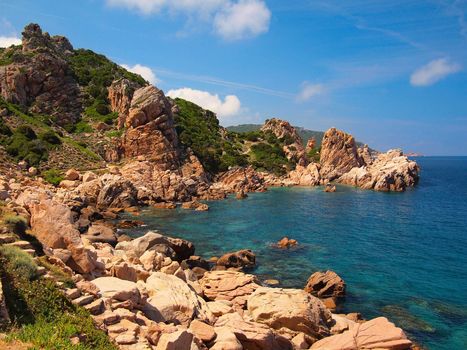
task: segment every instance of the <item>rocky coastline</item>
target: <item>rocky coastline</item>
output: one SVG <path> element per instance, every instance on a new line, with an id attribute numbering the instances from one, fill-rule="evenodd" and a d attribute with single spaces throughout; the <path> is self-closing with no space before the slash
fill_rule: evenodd
<path id="1" fill-rule="evenodd" d="M 341 315 L 332 313 L 345 292 L 345 282 L 333 271 L 314 272 L 302 289 L 275 288 L 242 269 L 256 265 L 254 253 L 248 250 L 232 252 L 212 261 L 196 255 L 192 242 L 149 231 L 144 236 L 134 239 L 118 234 L 117 227 L 132 227 L 141 223 L 120 219 L 121 212 L 138 213 L 140 207 L 147 206 L 164 209 L 210 210 L 204 200 L 217 200 L 233 194 L 239 199 L 247 198 L 249 192 L 262 192 L 273 186 L 324 186 L 326 192 L 335 192 L 334 183 L 356 186 L 369 190 L 402 192 L 416 185 L 419 177 L 419 166 L 398 150 L 377 154 L 366 146 L 358 147 L 351 135 L 333 128 L 325 132 L 320 151 L 316 150 L 314 140 L 304 141 L 287 121 L 274 118 L 267 120 L 260 131 L 253 135 L 228 135 L 211 112 L 192 108 L 205 119 L 211 118 L 217 126 L 214 140 L 230 145 L 218 154 L 203 154 L 184 133 L 180 120 L 186 106 L 166 97 L 161 90 L 126 74 L 116 67 L 111 84 L 102 89 L 109 107 L 110 124 L 93 120 L 92 131 L 77 136 L 67 129 L 70 124 L 80 123 L 87 98 L 98 107 L 98 101 L 90 99 L 87 88 L 77 76 L 75 51 L 66 38 L 44 34 L 38 25 L 30 24 L 24 30 L 22 48 L 11 48 L 13 60 L 0 68 L 1 120 L 4 134 L 0 148 L 0 246 L 20 250 L 43 267 L 37 268 L 38 278 L 52 281 L 71 302 L 89 311 L 96 326 L 120 349 L 212 349 L 216 350 L 299 349 L 410 349 L 415 347 L 402 330 L 383 317 L 366 321 L 358 314 Z M 58 162 L 64 166 L 54 182 L 45 175 L 57 158 L 57 149 L 50 146 L 50 158 L 33 165 L 32 151 L 20 160 L 21 153 L 11 151 L 19 140 L 30 148 L 41 140 L 52 140 L 64 153 L 65 158 L 74 157 L 76 149 L 82 151 L 76 167 L 68 167 L 68 159 Z M 8 307 L 11 296 L 3 293 L 0 283 L 0 325 L 9 324 Z M 267 169 L 270 159 L 262 159 L 265 148 L 281 154 L 280 162 Z M 75 344 L 86 344 L 86 335 L 76 334 L 71 341 Z M 288 239 L 280 242 L 284 248 L 301 243 Z M 43 123 L 38 117 L 47 113 L 55 122 Z M 83 147 L 74 137 L 93 141 Z M 56 275 L 65 276 L 70 283 L 64 285 Z M 225 166 L 231 158 L 240 164 Z M 49 74 L 41 74 L 47 65 Z"/>

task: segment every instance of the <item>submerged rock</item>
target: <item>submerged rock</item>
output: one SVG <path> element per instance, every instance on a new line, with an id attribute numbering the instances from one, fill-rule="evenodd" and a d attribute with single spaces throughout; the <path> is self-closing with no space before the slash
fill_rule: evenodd
<path id="1" fill-rule="evenodd" d="M 220 257 L 216 262 L 218 266 L 223 266 L 227 268 L 233 267 L 236 268 L 244 268 L 253 267 L 256 262 L 256 257 L 254 253 L 250 250 L 241 250 L 236 252 L 228 253 Z"/>

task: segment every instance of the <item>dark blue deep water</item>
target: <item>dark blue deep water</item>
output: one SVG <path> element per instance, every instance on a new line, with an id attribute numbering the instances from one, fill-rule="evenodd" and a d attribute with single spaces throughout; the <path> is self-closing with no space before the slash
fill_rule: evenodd
<path id="1" fill-rule="evenodd" d="M 254 272 L 264 279 L 271 278 L 280 280 L 282 286 L 302 288 L 310 274 L 318 270 L 332 269 L 345 279 L 348 287 L 348 295 L 340 311 L 347 312 L 359 311 L 367 318 L 384 315 L 406 330 L 410 336 L 430 349 L 467 349 L 467 157 L 426 157 L 417 159 L 422 169 L 422 176 L 418 187 L 403 193 L 380 193 L 339 186 L 337 193 L 324 193 L 321 188 L 276 188 L 264 193 L 251 194 L 246 200 L 230 199 L 210 202 L 210 212 L 196 212 L 181 210 L 148 210 L 140 217 L 149 225 L 135 234 L 148 229 L 157 229 L 167 234 L 194 241 L 198 254 L 207 258 L 243 248 L 250 248 L 256 253 L 258 265 Z M 284 236 L 296 239 L 300 242 L 298 250 L 278 250 L 270 245 Z"/>

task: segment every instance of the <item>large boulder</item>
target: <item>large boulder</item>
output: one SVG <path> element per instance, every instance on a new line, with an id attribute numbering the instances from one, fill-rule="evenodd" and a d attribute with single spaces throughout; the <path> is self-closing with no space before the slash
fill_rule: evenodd
<path id="1" fill-rule="evenodd" d="M 137 205 L 137 191 L 131 182 L 117 175 L 106 174 L 106 175 L 100 178 L 103 184 L 97 197 L 96 203 L 97 207 L 102 209 L 107 208 L 125 208 Z"/>
<path id="2" fill-rule="evenodd" d="M 114 277 L 101 277 L 96 279 L 91 282 L 98 288 L 99 292 L 102 297 L 107 298 L 113 299 L 117 301 L 132 301 L 135 305 L 141 302 L 141 296 L 136 283 L 126 280 L 121 279 Z"/>
<path id="3" fill-rule="evenodd" d="M 154 272 L 147 280 L 145 285 L 146 291 L 149 297 L 147 300 L 148 305 L 145 309 L 146 316 L 156 321 L 171 322 L 178 324 L 187 325 L 195 318 L 211 323 L 214 318 L 206 303 L 201 297 L 197 295 L 193 289 L 180 278 L 160 272 Z"/>
<path id="4" fill-rule="evenodd" d="M 335 128 L 330 128 L 324 135 L 321 148 L 320 157 L 320 163 L 321 165 L 320 174 L 323 179 L 333 180 L 341 176 L 355 167 L 359 167 L 364 165 L 358 154 L 355 140 L 352 135 L 346 133 Z"/>
<path id="5" fill-rule="evenodd" d="M 80 234 L 74 224 L 73 214 L 68 207 L 56 201 L 43 197 L 40 201 L 35 203 L 31 203 L 29 207 L 31 215 L 31 230 L 33 234 L 46 248 L 55 249 L 67 249 L 71 254 L 70 260 L 64 262 L 77 272 L 82 273 L 88 273 L 92 271 L 96 268 L 96 255 L 84 247 Z"/>
<path id="6" fill-rule="evenodd" d="M 245 308 L 248 297 L 259 287 L 259 282 L 256 277 L 257 276 L 234 271 L 211 271 L 205 273 L 203 277 L 199 282 L 207 299 L 212 301 L 221 300 L 231 301 L 235 309 L 241 309 Z"/>
<path id="7" fill-rule="evenodd" d="M 216 179 L 216 183 L 211 187 L 214 189 L 218 188 L 223 190 L 227 192 L 238 192 L 242 191 L 244 192 L 265 191 L 265 185 L 263 176 L 250 166 L 245 168 L 241 167 L 235 167 L 219 175 Z"/>
<path id="8" fill-rule="evenodd" d="M 402 329 L 398 328 L 384 317 L 379 317 L 363 323 L 357 323 L 348 330 L 343 333 L 325 338 L 318 341 L 312 345 L 311 349 L 316 350 L 354 350 L 367 349 L 405 350 L 411 348 L 412 344 L 405 334 Z"/>
<path id="9" fill-rule="evenodd" d="M 114 246 L 117 242 L 117 238 L 115 232 L 113 228 L 103 224 L 92 224 L 85 235 L 83 235 L 86 239 L 93 243 L 99 242 L 108 243 Z"/>
<path id="10" fill-rule="evenodd" d="M 121 242 L 117 244 L 116 249 L 125 251 L 128 256 L 141 257 L 147 250 L 160 250 L 164 245 L 173 254 L 173 259 L 180 261 L 188 258 L 194 254 L 195 250 L 194 246 L 191 242 L 177 238 L 168 237 L 156 232 L 150 231 L 143 236 L 132 240 L 131 241 Z M 168 251 L 165 248 L 164 251 Z"/>
<path id="11" fill-rule="evenodd" d="M 110 105 L 112 112 L 118 113 L 118 125 L 119 129 L 123 128 L 131 105 L 131 101 L 135 90 L 140 87 L 137 83 L 131 81 L 125 78 L 121 78 L 112 82 L 111 86 L 108 89 L 108 97 Z"/>
<path id="12" fill-rule="evenodd" d="M 337 181 L 341 183 L 360 187 L 366 189 L 373 189 L 379 191 L 395 191 L 399 192 L 404 191 L 408 188 L 415 186 L 418 182 L 420 169 L 416 162 L 407 158 L 400 150 L 391 150 L 386 153 L 379 154 L 376 160 L 369 165 L 351 169 L 348 173 L 343 174 Z"/>
<path id="13" fill-rule="evenodd" d="M 332 322 L 332 316 L 321 301 L 302 290 L 260 287 L 248 298 L 248 313 L 255 322 L 263 323 L 274 329 L 286 328 L 292 331 L 301 332 L 319 339 L 330 334 L 329 327 Z"/>
<path id="14" fill-rule="evenodd" d="M 333 271 L 328 270 L 323 272 L 316 272 L 312 274 L 308 280 L 304 289 L 307 292 L 315 296 L 320 298 L 339 297 L 343 297 L 345 294 L 346 285 L 343 279 Z"/>
<path id="15" fill-rule="evenodd" d="M 244 349 L 267 350 L 281 350 L 292 349 L 292 345 L 287 340 L 277 336 L 267 325 L 256 322 L 245 320 L 239 313 L 229 313 L 218 318 L 215 324 L 216 328 L 220 327 L 224 327 L 232 332 L 240 342 Z"/>
<path id="16" fill-rule="evenodd" d="M 236 252 L 228 253 L 220 257 L 216 262 L 218 266 L 223 266 L 227 268 L 233 267 L 236 268 L 253 267 L 256 261 L 256 257 L 254 253 L 250 250 L 241 250 Z"/>

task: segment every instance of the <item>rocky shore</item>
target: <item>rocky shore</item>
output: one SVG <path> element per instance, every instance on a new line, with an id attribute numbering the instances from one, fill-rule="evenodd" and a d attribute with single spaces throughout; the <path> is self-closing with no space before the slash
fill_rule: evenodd
<path id="1" fill-rule="evenodd" d="M 332 128 L 325 133 L 320 150 L 315 149 L 315 140 L 302 140 L 295 129 L 286 121 L 274 118 L 267 120 L 259 132 L 247 135 L 230 134 L 220 126 L 215 115 L 195 105 L 167 98 L 162 91 L 92 52 L 74 49 L 66 38 L 43 33 L 39 25 L 31 24 L 25 27 L 22 46 L 2 50 L 6 64 L 0 68 L 0 202 L 2 211 L 9 213 L 0 232 L 0 245 L 19 249 L 43 263 L 40 279 L 51 279 L 73 303 L 86 309 L 92 316 L 95 324 L 121 349 L 212 349 L 216 350 L 299 349 L 409 349 L 413 346 L 401 329 L 382 317 L 364 322 L 358 314 L 340 315 L 331 313 L 345 292 L 345 283 L 334 271 L 315 272 L 302 289 L 272 288 L 253 275 L 243 272 L 243 268 L 255 266 L 255 254 L 248 250 L 229 253 L 212 262 L 195 255 L 193 243 L 156 232 L 148 232 L 142 237 L 134 239 L 118 234 L 117 227 L 133 227 L 141 223 L 119 220 L 122 212 L 137 213 L 141 206 L 169 209 L 179 206 L 188 210 L 210 210 L 204 200 L 222 199 L 231 194 L 242 200 L 251 192 L 265 192 L 269 186 L 324 186 L 327 192 L 335 191 L 334 182 L 379 191 L 403 191 L 418 184 L 419 166 L 397 150 L 377 154 L 366 146 L 358 148 L 353 136 Z M 0 326 L 9 323 L 7 304 L 0 285 Z M 89 55 L 106 69 L 97 73 L 81 62 Z M 22 223 L 24 230 L 19 236 L 7 221 Z M 57 272 L 72 281 L 72 287 L 57 280 Z M 285 248 L 300 243 L 288 238 L 281 243 Z M 202 135 L 192 124 L 207 125 Z M 86 341 L 79 333 L 72 341 L 77 344 Z M 107 72 L 108 85 L 98 85 Z M 208 132 L 211 141 L 203 145 Z"/>

